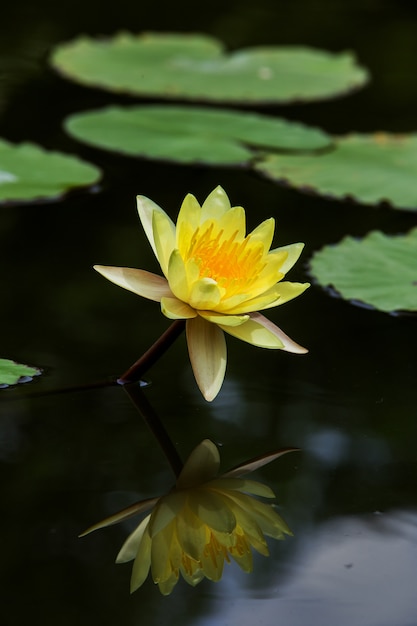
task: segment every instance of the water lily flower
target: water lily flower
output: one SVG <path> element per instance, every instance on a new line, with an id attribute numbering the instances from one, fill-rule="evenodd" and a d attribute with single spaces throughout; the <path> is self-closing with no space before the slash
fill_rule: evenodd
<path id="1" fill-rule="evenodd" d="M 184 199 L 175 225 L 168 215 L 150 199 L 138 195 L 138 212 L 146 234 L 161 267 L 164 277 L 139 269 L 96 265 L 95 269 L 112 282 L 143 297 L 160 302 L 162 313 L 171 320 L 186 319 L 186 336 L 192 368 L 198 385 L 206 400 L 212 401 L 218 393 L 224 378 L 226 366 L 226 347 L 224 332 L 256 346 L 300 353 L 308 352 L 288 337 L 282 330 L 258 311 L 281 305 L 299 295 L 310 285 L 281 281 L 300 256 L 304 244 L 298 243 L 270 250 L 274 232 L 275 223 L 273 218 L 267 219 L 246 236 L 245 211 L 241 206 L 232 207 L 224 190 L 217 186 L 201 206 L 193 195 L 189 194 Z"/>
<path id="2" fill-rule="evenodd" d="M 164 496 L 139 502 L 91 527 L 80 536 L 101 528 L 117 523 L 139 513 L 152 509 L 125 541 L 116 559 L 117 564 L 134 560 L 131 581 L 131 593 L 143 584 L 151 570 L 153 580 L 163 595 L 170 594 L 181 575 L 190 585 L 195 586 L 205 577 L 213 581 L 218 581 L 222 575 L 224 563 L 233 559 L 246 572 L 252 571 L 252 549 L 267 557 L 269 553 L 265 535 L 279 540 L 292 533 L 285 522 L 270 504 L 266 504 L 254 497 L 275 498 L 274 494 L 270 488 L 262 483 L 241 477 L 294 449 L 287 449 L 262 456 L 240 465 L 218 477 L 220 458 L 218 449 L 212 441 L 206 439 L 195 448 L 186 462 L 172 490 Z"/>

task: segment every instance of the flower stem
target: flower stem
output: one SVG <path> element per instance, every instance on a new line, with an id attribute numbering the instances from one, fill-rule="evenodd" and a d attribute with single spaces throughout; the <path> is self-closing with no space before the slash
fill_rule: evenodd
<path id="1" fill-rule="evenodd" d="M 174 473 L 177 478 L 183 467 L 182 461 L 173 443 L 158 416 L 150 404 L 142 390 L 138 384 L 125 384 L 123 388 L 134 405 L 138 410 L 158 442 Z"/>
<path id="2" fill-rule="evenodd" d="M 145 372 L 161 357 L 180 335 L 184 329 L 185 325 L 185 320 L 176 320 L 171 325 L 149 349 L 125 372 L 122 376 L 118 378 L 117 382 L 122 385 L 139 381 Z"/>

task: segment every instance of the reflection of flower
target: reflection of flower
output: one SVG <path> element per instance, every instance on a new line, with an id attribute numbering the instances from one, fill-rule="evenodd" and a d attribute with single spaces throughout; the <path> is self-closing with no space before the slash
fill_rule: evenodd
<path id="1" fill-rule="evenodd" d="M 152 508 L 152 512 L 145 518 L 127 539 L 118 555 L 116 562 L 121 563 L 134 560 L 131 582 L 132 593 L 142 585 L 151 569 L 153 579 L 163 595 L 169 594 L 177 582 L 180 573 L 189 584 L 196 585 L 205 577 L 216 582 L 222 577 L 224 561 L 230 562 L 231 556 L 246 573 L 252 570 L 252 548 L 264 555 L 269 555 L 265 535 L 278 539 L 292 534 L 285 522 L 272 507 L 254 498 L 252 494 L 268 498 L 275 497 L 271 489 L 262 483 L 245 479 L 241 476 L 270 462 L 290 450 L 272 453 L 245 463 L 217 478 L 220 461 L 218 449 L 210 440 L 204 440 L 192 452 L 178 478 L 175 486 L 167 495 L 137 503 L 88 529 L 84 534 L 115 523 Z"/>
<path id="2" fill-rule="evenodd" d="M 113 282 L 146 298 L 160 302 L 163 314 L 170 319 L 186 319 L 187 340 L 192 367 L 199 387 L 206 399 L 210 401 L 216 396 L 223 382 L 226 365 L 226 346 L 222 330 L 256 346 L 281 349 L 301 354 L 307 351 L 294 342 L 279 328 L 257 311 L 285 303 L 299 295 L 307 288 L 308 284 L 280 282 L 299 257 L 304 244 L 294 244 L 270 250 L 274 232 L 274 219 L 268 219 L 246 236 L 245 213 L 243 207 L 231 207 L 227 195 L 221 187 L 217 187 L 208 197 L 201 207 L 193 195 L 188 194 L 184 200 L 179 213 L 176 226 L 161 208 L 145 197 L 138 196 L 138 210 L 145 231 L 166 278 L 143 270 L 115 267 L 95 266 L 96 270 Z"/>

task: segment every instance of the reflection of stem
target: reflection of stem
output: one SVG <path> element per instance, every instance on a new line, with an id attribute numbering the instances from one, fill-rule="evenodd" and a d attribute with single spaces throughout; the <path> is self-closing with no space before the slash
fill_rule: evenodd
<path id="1" fill-rule="evenodd" d="M 164 427 L 158 416 L 152 407 L 138 384 L 124 384 L 124 389 L 133 403 L 140 413 L 158 442 L 165 456 L 169 462 L 177 478 L 183 468 L 183 464 L 179 455 Z"/>
<path id="2" fill-rule="evenodd" d="M 143 374 L 160 358 L 179 336 L 185 327 L 185 320 L 176 320 L 171 325 L 151 347 L 119 378 L 117 382 L 122 385 L 139 381 Z"/>

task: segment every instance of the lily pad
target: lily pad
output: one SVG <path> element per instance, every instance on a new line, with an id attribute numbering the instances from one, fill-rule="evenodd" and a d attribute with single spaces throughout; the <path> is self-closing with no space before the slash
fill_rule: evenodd
<path id="1" fill-rule="evenodd" d="M 371 232 L 364 239 L 344 238 L 339 244 L 325 247 L 313 255 L 310 265 L 310 274 L 323 286 L 332 287 L 342 297 L 358 304 L 363 303 L 385 312 L 417 311 L 417 227 L 407 234 L 391 236 L 378 231 Z"/>
<path id="2" fill-rule="evenodd" d="M 65 123 L 66 130 L 76 139 L 97 147 L 112 150 L 133 156 L 143 156 L 156 159 L 172 160 L 187 163 L 199 162 L 209 164 L 245 164 L 253 158 L 253 153 L 247 146 L 288 151 L 295 150 L 312 150 L 327 147 L 331 140 L 323 131 L 280 119 L 249 113 L 199 107 L 151 106 L 120 107 L 113 106 L 102 110 L 81 113 L 70 116 Z"/>
<path id="3" fill-rule="evenodd" d="M 37 376 L 41 374 L 41 370 L 37 368 L 17 363 L 11 360 L 0 358 L 0 388 L 5 387 L 19 383 L 30 382 L 34 376 Z"/>
<path id="4" fill-rule="evenodd" d="M 174 99 L 187 99 L 249 104 L 302 102 L 337 96 L 363 86 L 368 81 L 368 71 L 356 64 L 354 56 L 349 52 L 335 53 L 304 47 L 259 47 L 226 53 L 221 43 L 214 38 L 198 34 L 182 34 L 148 33 L 138 35 L 127 33 L 119 33 L 110 39 L 96 39 L 84 36 L 56 47 L 51 56 L 51 63 L 62 75 L 81 84 L 126 94 Z"/>
<path id="5" fill-rule="evenodd" d="M 39 146 L 29 143 L 16 145 L 0 139 L 0 203 L 6 203 L 27 202 L 45 200 L 55 200 L 73 188 L 89 186 L 97 182 L 100 177 L 100 171 L 96 168 L 75 157 L 56 152 L 48 151 Z"/>
<path id="6" fill-rule="evenodd" d="M 377 133 L 372 135 L 355 134 L 337 139 L 333 149 L 316 155 L 284 155 L 268 154 L 255 165 L 256 169 L 277 182 L 283 182 L 302 191 L 309 191 L 339 200 L 352 199 L 367 205 L 389 204 L 394 208 L 417 211 L 417 134 L 403 135 L 392 135 L 384 133 Z"/>

